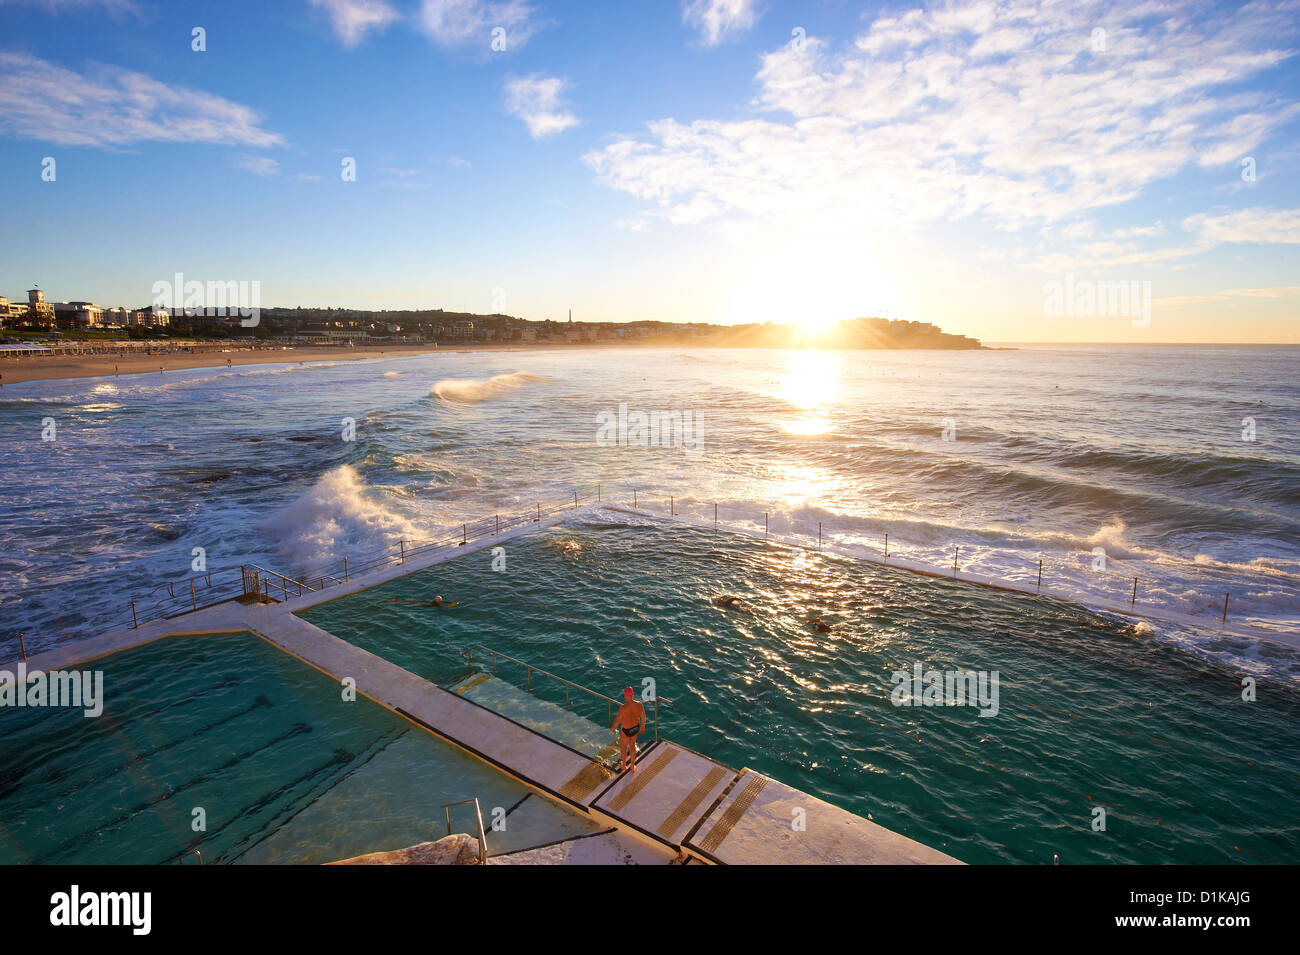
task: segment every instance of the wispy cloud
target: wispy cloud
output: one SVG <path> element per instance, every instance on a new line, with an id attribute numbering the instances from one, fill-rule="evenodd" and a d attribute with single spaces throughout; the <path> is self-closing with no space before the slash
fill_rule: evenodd
<path id="1" fill-rule="evenodd" d="M 266 157 L 243 156 L 236 160 L 236 165 L 258 176 L 272 176 L 279 172 L 279 164 L 276 160 Z"/>
<path id="2" fill-rule="evenodd" d="M 1267 243 L 1300 244 L 1300 209 L 1273 209 L 1256 207 L 1218 215 L 1205 213 L 1192 216 L 1182 221 L 1183 228 L 1215 243 Z"/>
<path id="3" fill-rule="evenodd" d="M 136 0 L 0 0 L 0 5 L 7 3 L 14 6 L 24 5 L 43 8 L 48 12 L 56 14 L 72 11 L 81 11 L 98 8 L 114 16 L 125 14 L 140 16 L 142 11 Z"/>
<path id="4" fill-rule="evenodd" d="M 398 12 L 384 0 L 309 0 L 312 6 L 325 10 L 333 28 L 340 41 L 347 47 L 354 47 L 362 41 L 367 33 L 373 30 L 382 30 L 399 18 Z"/>
<path id="5" fill-rule="evenodd" d="M 757 18 L 755 0 L 686 0 L 682 7 L 682 22 L 696 31 L 701 41 L 707 46 L 715 46 L 731 36 L 751 29 Z"/>
<path id="6" fill-rule="evenodd" d="M 1174 296 L 1155 300 L 1164 306 L 1182 306 L 1209 303 L 1235 303 L 1292 298 L 1300 298 L 1300 286 L 1280 286 L 1276 287 L 1230 289 L 1211 294 L 1179 296 Z"/>
<path id="7" fill-rule="evenodd" d="M 541 138 L 556 134 L 577 124 L 579 120 L 562 104 L 561 95 L 567 87 L 566 81 L 556 77 L 544 77 L 534 74 L 528 77 L 514 78 L 507 81 L 505 87 L 505 103 L 507 112 L 523 120 L 534 138 Z"/>
<path id="8" fill-rule="evenodd" d="M 0 129 L 18 137 L 75 146 L 123 147 L 142 142 L 202 142 L 264 147 L 283 144 L 281 135 L 261 128 L 261 117 L 254 109 L 205 92 L 162 82 L 140 73 L 111 67 L 98 68 L 84 74 L 24 54 L 0 53 Z"/>
<path id="9" fill-rule="evenodd" d="M 497 3 L 486 0 L 423 0 L 418 17 L 419 26 L 439 44 L 449 47 L 463 46 L 479 42 L 487 50 L 492 42 L 492 29 L 499 27 L 506 31 L 506 50 L 513 49 L 523 45 L 535 31 L 534 8 L 522 0 L 501 0 Z"/>
<path id="10" fill-rule="evenodd" d="M 845 50 L 813 37 L 766 54 L 756 77 L 757 93 L 742 118 L 659 119 L 644 134 L 620 137 L 584 157 L 604 184 L 648 202 L 652 214 L 676 223 L 716 221 L 738 230 L 756 222 L 773 229 L 811 224 L 860 231 L 972 219 L 1012 231 L 1075 220 L 1094 209 L 1124 202 L 1181 170 L 1210 162 L 1232 166 L 1294 114 L 1295 103 L 1246 84 L 1291 55 L 1287 47 L 1297 28 L 1291 0 L 1252 2 L 1249 13 L 1206 7 L 1193 14 L 1144 2 L 1124 9 L 1098 0 L 1001 3 L 979 0 L 878 18 Z"/>

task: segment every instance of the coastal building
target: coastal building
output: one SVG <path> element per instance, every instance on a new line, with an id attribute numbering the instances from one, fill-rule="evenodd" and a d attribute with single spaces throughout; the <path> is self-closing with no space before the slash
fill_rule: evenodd
<path id="1" fill-rule="evenodd" d="M 61 302 L 52 304 L 56 326 L 60 328 L 73 329 L 95 328 L 103 325 L 103 308 L 89 302 Z"/>
<path id="2" fill-rule="evenodd" d="M 34 326 L 52 328 L 55 324 L 55 312 L 52 304 L 46 301 L 44 292 L 38 288 L 28 290 L 28 322 Z"/>

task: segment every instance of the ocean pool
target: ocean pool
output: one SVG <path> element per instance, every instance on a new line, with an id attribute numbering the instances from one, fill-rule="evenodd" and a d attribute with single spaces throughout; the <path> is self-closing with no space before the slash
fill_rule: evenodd
<path id="1" fill-rule="evenodd" d="M 304 619 L 437 683 L 454 686 L 470 672 L 462 653 L 483 644 L 613 697 L 648 678 L 676 705 L 661 709 L 660 734 L 737 767 L 749 766 L 971 863 L 1153 863 L 1299 862 L 1300 830 L 1295 810 L 1300 794 L 1300 700 L 1291 681 L 1260 681 L 1256 702 L 1242 701 L 1241 674 L 1151 638 L 1141 624 L 1073 604 L 992 590 L 654 520 L 613 516 L 530 533 L 505 544 L 505 570 L 494 570 L 491 550 L 479 551 L 305 611 Z M 999 672 L 999 707 L 995 717 L 964 706 L 895 706 L 891 676 L 919 665 L 926 670 Z M 598 724 L 605 719 L 605 704 L 573 696 L 572 709 Z M 562 704 L 563 685 L 533 677 L 532 694 Z M 743 610 L 724 610 L 712 602 L 719 593 L 741 596 Z M 825 618 L 832 630 L 821 634 L 804 621 Z M 1105 831 L 1094 831 L 1098 808 L 1105 810 Z M 431 607 L 435 594 L 458 606 Z"/>

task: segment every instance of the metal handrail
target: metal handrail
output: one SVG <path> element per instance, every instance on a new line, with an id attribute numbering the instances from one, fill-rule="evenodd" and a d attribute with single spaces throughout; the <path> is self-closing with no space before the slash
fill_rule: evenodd
<path id="1" fill-rule="evenodd" d="M 198 859 L 200 865 L 203 865 L 203 860 L 200 852 L 196 847 L 178 856 L 177 864 L 184 865 L 184 860 L 191 854 L 195 855 Z"/>
<path id="2" fill-rule="evenodd" d="M 477 827 L 477 834 L 479 846 L 479 864 L 485 864 L 487 859 L 487 847 L 480 806 L 477 797 L 450 803 L 443 805 L 448 836 L 452 835 L 450 815 L 450 808 L 464 804 L 473 803 L 475 808 Z"/>
<path id="3" fill-rule="evenodd" d="M 569 688 L 576 689 L 607 702 L 607 725 L 612 725 L 613 707 L 624 705 L 619 701 L 562 677 L 481 644 L 471 645 L 463 654 L 469 664 L 473 666 L 473 650 L 478 649 L 491 654 L 493 661 L 492 674 L 496 675 L 496 665 L 498 657 L 522 666 L 527 670 L 527 690 L 531 693 L 531 676 L 534 671 L 565 684 L 565 707 L 569 707 Z M 667 698 L 658 697 L 657 693 L 653 700 L 654 708 L 652 720 L 655 740 L 659 738 L 657 725 L 658 705 L 661 701 L 667 706 L 671 706 L 673 701 Z"/>
<path id="4" fill-rule="evenodd" d="M 461 534 L 435 538 L 402 539 L 394 546 L 360 563 L 352 563 L 345 557 L 325 568 L 315 569 L 293 577 L 252 564 L 205 572 L 190 578 L 161 583 L 142 596 L 130 601 L 132 628 L 138 629 L 141 622 L 181 615 L 224 600 L 251 594 L 245 576 L 245 568 L 259 573 L 259 590 L 265 585 L 265 597 L 271 597 L 271 585 L 267 577 L 278 579 L 282 597 L 300 596 L 305 592 L 316 592 L 347 583 L 351 577 L 390 565 L 405 563 L 407 559 L 442 547 L 465 544 L 472 539 L 494 536 L 504 530 L 538 522 L 545 516 L 573 509 L 580 497 L 589 501 L 591 496 L 585 487 L 575 492 L 575 496 L 560 503 L 543 506 L 536 502 L 529 511 L 511 516 L 498 514 L 462 524 Z M 203 606 L 198 603 L 199 587 L 207 591 Z M 212 592 L 226 594 L 219 599 L 212 599 Z M 240 578 L 227 580 L 237 569 Z"/>

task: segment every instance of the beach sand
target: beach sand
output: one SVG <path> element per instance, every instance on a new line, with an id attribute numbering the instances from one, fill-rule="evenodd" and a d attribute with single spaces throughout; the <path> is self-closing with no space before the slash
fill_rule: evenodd
<path id="1" fill-rule="evenodd" d="M 352 348 L 333 346 L 304 346 L 283 348 L 213 350 L 191 353 L 181 352 L 153 355 L 142 354 L 116 355 L 25 356 L 0 358 L 0 387 L 30 381 L 140 374 L 156 374 L 189 369 L 261 364 L 276 364 L 298 362 L 324 362 L 412 356 L 437 352 L 503 351 L 519 351 L 538 347 L 531 345 L 461 345 L 436 348 L 430 345 L 357 346 Z"/>

